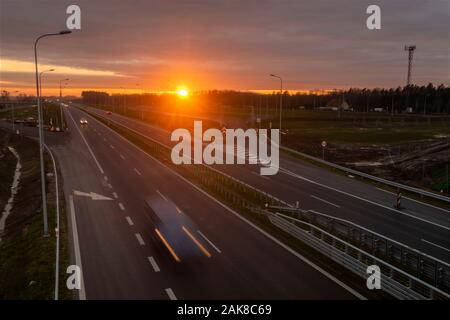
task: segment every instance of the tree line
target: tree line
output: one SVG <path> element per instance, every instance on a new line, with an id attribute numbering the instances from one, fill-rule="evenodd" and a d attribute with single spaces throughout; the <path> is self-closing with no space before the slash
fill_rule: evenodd
<path id="1" fill-rule="evenodd" d="M 333 101 L 337 101 L 339 106 L 344 100 L 351 110 L 361 112 L 369 112 L 376 109 L 391 113 L 402 113 L 407 112 L 431 114 L 429 113 L 450 113 L 450 86 L 441 85 L 435 86 L 431 83 L 425 86 L 412 85 L 403 87 L 391 88 L 350 88 L 346 90 L 333 90 L 318 92 L 310 92 L 306 93 L 300 92 L 295 93 L 283 91 L 283 109 L 316 109 L 326 107 Z M 192 103 L 204 108 L 235 108 L 247 111 L 249 107 L 272 111 L 280 106 L 280 92 L 263 93 L 244 91 L 222 90 L 209 90 L 192 93 L 186 104 Z M 165 93 L 161 94 L 154 93 L 134 94 L 109 94 L 105 92 L 93 91 L 82 91 L 82 98 L 83 102 L 91 105 L 125 107 L 146 106 L 156 108 L 166 108 L 172 106 L 179 100 L 176 94 Z"/>

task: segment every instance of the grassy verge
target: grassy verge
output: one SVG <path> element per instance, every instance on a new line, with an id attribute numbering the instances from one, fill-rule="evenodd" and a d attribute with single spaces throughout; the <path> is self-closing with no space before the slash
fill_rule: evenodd
<path id="1" fill-rule="evenodd" d="M 446 202 L 436 199 L 431 198 L 424 196 L 411 192 L 402 189 L 402 196 L 410 198 L 414 200 L 435 206 L 439 207 L 443 209 L 450 210 L 450 204 Z M 297 158 L 305 162 L 332 172 L 341 176 L 350 176 L 347 172 L 340 170 L 309 158 L 303 156 L 297 153 L 284 149 L 281 151 L 295 158 Z M 385 190 L 389 192 L 396 193 L 397 189 L 378 182 L 373 180 L 362 177 L 356 175 L 352 175 L 353 179 L 369 184 L 381 189 Z M 435 192 L 435 190 L 427 189 L 423 189 L 431 192 Z"/>
<path id="2" fill-rule="evenodd" d="M 10 146 L 14 147 L 21 157 L 22 171 L 19 186 L 19 190 L 14 201 L 12 212 L 6 221 L 5 232 L 1 235 L 0 250 L 0 299 L 53 299 L 54 295 L 55 269 L 55 255 L 56 235 L 54 230 L 56 225 L 55 190 L 55 176 L 47 176 L 48 213 L 50 237 L 43 237 L 43 225 L 41 205 L 39 159 L 37 143 L 33 140 L 0 131 L 1 147 Z M 60 180 L 60 265 L 64 266 L 68 265 L 68 256 L 67 228 L 64 207 L 64 198 L 61 193 L 62 185 Z M 70 293 L 65 287 L 65 277 L 64 270 L 60 272 L 60 299 L 67 299 L 71 297 Z M 12 180 L 12 175 L 10 179 L 1 179 L 0 184 L 2 192 L 10 187 Z M 48 157 L 46 157 L 46 172 L 53 172 L 53 166 Z M 7 159 L 7 166 L 15 168 L 16 157 Z"/>
<path id="3" fill-rule="evenodd" d="M 59 104 L 51 103 L 43 103 L 43 114 L 44 124 L 48 125 L 51 123 L 55 126 L 61 127 L 61 110 Z M 25 120 L 28 118 L 38 119 L 38 110 L 37 106 L 31 106 L 20 108 L 14 111 L 14 120 Z M 12 114 L 11 110 L 0 112 L 0 119 L 5 119 L 12 122 Z M 63 114 L 63 119 L 62 119 L 64 126 L 62 127 L 66 127 L 66 122 Z"/>

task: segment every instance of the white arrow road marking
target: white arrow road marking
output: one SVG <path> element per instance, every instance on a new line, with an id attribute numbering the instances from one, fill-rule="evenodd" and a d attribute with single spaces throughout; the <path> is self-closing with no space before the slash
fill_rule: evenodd
<path id="1" fill-rule="evenodd" d="M 79 291 L 79 299 L 82 300 L 86 300 L 86 296 L 84 283 L 83 272 L 80 250 L 78 233 L 77 228 L 77 224 L 76 220 L 74 204 L 73 197 L 72 195 L 69 196 L 70 202 L 70 207 L 71 223 L 74 249 L 75 253 L 75 259 L 76 265 L 80 268 L 81 272 L 81 287 Z"/>
<path id="2" fill-rule="evenodd" d="M 89 197 L 93 200 L 113 200 L 113 199 L 93 192 L 88 193 L 76 190 L 74 190 L 74 195 L 81 196 Z"/>

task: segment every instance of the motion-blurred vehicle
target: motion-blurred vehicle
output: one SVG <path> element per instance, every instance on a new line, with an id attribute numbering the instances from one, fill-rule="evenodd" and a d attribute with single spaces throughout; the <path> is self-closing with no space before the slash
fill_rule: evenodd
<path id="1" fill-rule="evenodd" d="M 88 122 L 85 118 L 81 118 L 80 121 L 80 125 L 82 125 L 83 126 L 88 124 Z"/>
<path id="2" fill-rule="evenodd" d="M 107 111 L 106 114 L 108 115 L 112 115 L 112 112 L 111 111 Z"/>
<path id="3" fill-rule="evenodd" d="M 176 262 L 180 262 L 184 259 L 192 259 L 203 256 L 210 257 L 212 256 L 206 248 L 205 244 L 201 241 L 197 232 L 198 229 L 193 221 L 178 208 L 173 202 L 158 195 L 146 198 L 144 205 L 146 213 L 153 226 L 152 237 L 161 243 L 167 250 Z"/>

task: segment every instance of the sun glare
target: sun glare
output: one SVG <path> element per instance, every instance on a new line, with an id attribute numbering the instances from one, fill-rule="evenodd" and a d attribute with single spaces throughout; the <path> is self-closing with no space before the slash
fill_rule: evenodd
<path id="1" fill-rule="evenodd" d="M 177 91 L 177 94 L 181 97 L 187 97 L 189 94 L 188 90 L 184 89 L 181 89 Z"/>

